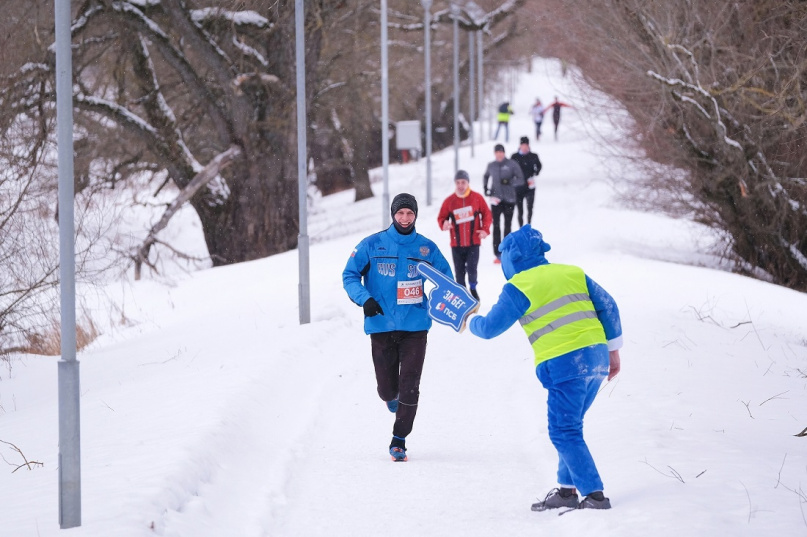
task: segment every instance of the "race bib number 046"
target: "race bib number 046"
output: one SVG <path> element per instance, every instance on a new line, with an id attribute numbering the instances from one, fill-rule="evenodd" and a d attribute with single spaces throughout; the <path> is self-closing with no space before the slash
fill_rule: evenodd
<path id="1" fill-rule="evenodd" d="M 397 298 L 397 304 L 411 304 L 422 303 L 423 299 L 423 289 L 422 280 L 412 280 L 408 281 L 398 281 Z"/>

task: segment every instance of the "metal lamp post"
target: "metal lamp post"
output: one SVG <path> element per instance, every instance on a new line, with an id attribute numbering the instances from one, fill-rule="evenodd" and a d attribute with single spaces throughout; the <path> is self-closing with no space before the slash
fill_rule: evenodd
<path id="1" fill-rule="evenodd" d="M 388 80 L 388 43 L 387 0 L 381 0 L 381 70 L 382 92 L 382 157 L 383 179 L 382 214 L 382 227 L 385 228 L 389 226 L 391 222 L 390 208 L 389 176 L 388 172 L 389 162 L 389 103 Z"/>
<path id="2" fill-rule="evenodd" d="M 454 129 L 454 175 L 459 169 L 459 77 L 459 49 L 458 26 L 459 9 L 455 4 L 451 4 L 451 12 L 453 19 L 453 75 L 454 97 L 454 121 L 453 125 Z"/>
<path id="3" fill-rule="evenodd" d="M 297 113 L 298 186 L 299 220 L 298 251 L 299 275 L 299 318 L 300 324 L 308 324 L 310 320 L 310 297 L 309 238 L 307 232 L 307 190 L 308 182 L 307 169 L 306 108 L 304 27 L 304 13 L 303 0 L 295 0 L 296 67 Z"/>
<path id="4" fill-rule="evenodd" d="M 484 109 L 483 80 L 483 32 L 479 30 L 475 32 L 477 37 L 477 61 L 478 83 L 478 101 L 479 111 L 477 117 L 479 118 L 480 128 L 480 142 L 484 141 L 484 132 L 483 117 Z"/>
<path id="5" fill-rule="evenodd" d="M 470 31 L 468 33 L 469 43 L 468 53 L 469 63 L 469 88 L 469 117 L 470 127 L 469 131 L 470 149 L 471 157 L 474 157 L 474 121 L 475 115 L 474 111 L 475 107 L 474 96 L 474 84 L 475 80 L 474 59 L 474 32 Z"/>
<path id="6" fill-rule="evenodd" d="M 61 345 L 61 359 L 58 363 L 58 396 L 59 444 L 58 465 L 59 487 L 59 522 L 62 529 L 73 528 L 81 525 L 80 405 L 79 364 L 76 357 L 75 269 L 74 216 L 73 123 L 72 109 L 73 105 L 71 34 L 71 0 L 55 0 L 55 19 L 57 122 L 58 182 L 60 255 Z"/>
<path id="7" fill-rule="evenodd" d="M 431 164 L 432 142 L 431 74 L 431 57 L 430 53 L 431 33 L 430 29 L 431 23 L 430 9 L 432 5 L 432 0 L 420 0 L 424 10 L 424 29 L 425 33 L 424 52 L 425 86 L 425 108 L 426 124 L 425 128 L 426 162 L 426 176 L 427 206 L 430 206 L 432 202 L 432 173 Z"/>

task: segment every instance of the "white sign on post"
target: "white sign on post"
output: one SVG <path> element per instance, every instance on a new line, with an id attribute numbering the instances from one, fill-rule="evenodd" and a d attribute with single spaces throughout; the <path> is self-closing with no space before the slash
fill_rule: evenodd
<path id="1" fill-rule="evenodd" d="M 420 120 L 412 120 L 410 121 L 400 121 L 396 123 L 396 148 L 399 150 L 416 150 L 419 154 L 422 150 Z"/>

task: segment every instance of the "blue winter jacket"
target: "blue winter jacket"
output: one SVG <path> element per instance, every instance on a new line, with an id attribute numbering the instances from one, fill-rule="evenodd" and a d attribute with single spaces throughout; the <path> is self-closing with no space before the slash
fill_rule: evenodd
<path id="1" fill-rule="evenodd" d="M 596 375 L 607 375 L 609 366 L 608 352 L 622 347 L 622 328 L 617 304 L 611 296 L 586 274 L 588 293 L 605 333 L 608 345 L 596 345 L 576 350 L 540 363 L 536 368 L 536 372 L 543 385 L 548 386 L 574 378 Z M 507 235 L 500 245 L 502 271 L 508 280 L 517 273 L 548 263 L 544 254 L 551 246 L 544 242 L 541 233 L 527 225 L 517 231 Z M 489 339 L 500 335 L 527 313 L 531 301 L 509 281 L 504 287 L 497 302 L 486 316 L 473 316 L 468 327 L 472 333 L 484 339 Z"/>
<path id="2" fill-rule="evenodd" d="M 418 262 L 426 262 L 453 280 L 453 274 L 447 261 L 434 242 L 414 231 L 407 235 L 401 235 L 392 224 L 388 229 L 369 236 L 360 242 L 348 260 L 342 276 L 344 288 L 352 301 L 361 306 L 372 296 L 381 306 L 383 314 L 365 318 L 364 329 L 366 334 L 394 331 L 415 331 L 428 330 L 433 322 L 427 313 L 423 283 L 425 279 L 416 269 Z"/>

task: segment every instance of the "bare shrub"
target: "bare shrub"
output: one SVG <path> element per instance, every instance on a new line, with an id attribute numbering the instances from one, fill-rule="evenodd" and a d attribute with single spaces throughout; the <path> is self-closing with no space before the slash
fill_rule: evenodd
<path id="1" fill-rule="evenodd" d="M 35 331 L 30 331 L 24 334 L 26 342 L 18 351 L 23 353 L 51 356 L 58 356 L 61 352 L 61 328 L 58 321 L 52 320 L 47 330 L 41 327 Z M 97 327 L 90 318 L 86 317 L 76 323 L 76 351 L 80 350 L 84 348 L 97 338 L 99 334 Z"/>

